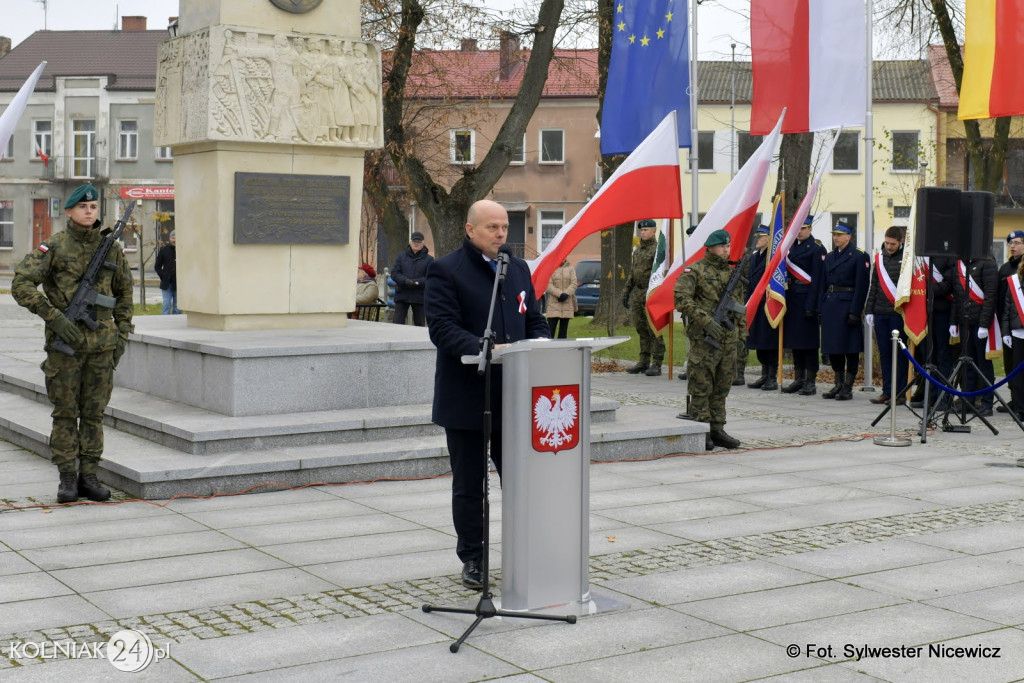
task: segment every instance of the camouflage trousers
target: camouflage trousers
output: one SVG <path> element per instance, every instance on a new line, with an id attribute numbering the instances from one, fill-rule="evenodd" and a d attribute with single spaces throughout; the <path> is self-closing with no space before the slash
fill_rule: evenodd
<path id="1" fill-rule="evenodd" d="M 96 473 L 103 450 L 103 414 L 111 395 L 113 384 L 113 350 L 95 353 L 77 352 L 74 357 L 51 351 L 42 365 L 48 397 L 53 406 L 50 445 L 52 460 L 61 472 L 80 470 L 82 474 Z"/>
<path id="2" fill-rule="evenodd" d="M 631 301 L 630 310 L 632 322 L 638 333 L 640 346 L 639 361 L 661 366 L 665 353 L 665 344 L 663 338 L 655 333 L 651 327 L 646 314 L 646 297 L 634 296 Z"/>
<path id="3" fill-rule="evenodd" d="M 690 347 L 687 361 L 688 381 L 687 391 L 690 399 L 689 414 L 693 420 L 711 424 L 713 428 L 720 428 L 726 423 L 726 400 L 736 375 L 736 349 L 735 340 L 731 337 L 721 344 L 721 348 L 716 348 L 707 343 L 702 337 L 698 338 L 688 335 Z"/>

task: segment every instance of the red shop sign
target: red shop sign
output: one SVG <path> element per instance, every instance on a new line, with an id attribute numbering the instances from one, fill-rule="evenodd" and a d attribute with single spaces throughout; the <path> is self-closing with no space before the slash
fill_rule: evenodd
<path id="1" fill-rule="evenodd" d="M 174 200 L 174 186 L 128 186 L 120 188 L 120 197 L 123 199 L 148 200 Z"/>

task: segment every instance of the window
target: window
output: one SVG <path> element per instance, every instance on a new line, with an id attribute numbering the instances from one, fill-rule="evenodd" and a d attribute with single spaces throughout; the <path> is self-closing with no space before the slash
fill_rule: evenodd
<path id="1" fill-rule="evenodd" d="M 119 132 L 117 158 L 124 160 L 134 160 L 138 158 L 138 130 L 137 121 L 131 120 L 119 121 Z"/>
<path id="2" fill-rule="evenodd" d="M 0 200 L 0 249 L 8 249 L 13 248 L 13 233 L 14 217 L 13 210 L 14 202 L 10 200 Z"/>
<path id="3" fill-rule="evenodd" d="M 837 224 L 843 224 L 850 228 L 855 235 L 859 213 L 838 213 L 832 212 L 832 226 L 829 227 L 830 231 L 832 227 Z"/>
<path id="4" fill-rule="evenodd" d="M 539 213 L 541 240 L 540 251 L 544 250 L 562 227 L 564 224 L 564 212 L 553 210 L 541 210 Z"/>
<path id="5" fill-rule="evenodd" d="M 832 158 L 832 171 L 859 171 L 859 132 L 855 131 L 844 131 L 840 135 L 835 145 Z"/>
<path id="6" fill-rule="evenodd" d="M 761 143 L 764 136 L 756 135 L 751 135 L 747 132 L 738 130 L 737 135 L 738 161 L 737 168 L 742 167 L 749 159 L 752 154 L 757 150 Z"/>
<path id="7" fill-rule="evenodd" d="M 892 132 L 892 171 L 904 171 L 919 172 L 919 132 L 914 131 L 910 132 Z"/>
<path id="8" fill-rule="evenodd" d="M 510 162 L 511 165 L 520 165 L 525 164 L 525 147 L 526 137 L 525 133 L 517 148 L 514 150 L 512 158 Z"/>
<path id="9" fill-rule="evenodd" d="M 93 153 L 95 138 L 96 124 L 95 120 L 73 120 L 72 125 L 73 140 L 72 145 L 73 154 L 72 161 L 73 168 L 72 177 L 77 178 L 89 178 L 94 177 L 93 170 Z"/>
<path id="10" fill-rule="evenodd" d="M 893 215 L 894 219 L 909 219 L 911 207 L 907 206 L 894 206 L 893 211 Z"/>
<path id="11" fill-rule="evenodd" d="M 474 164 L 474 131 L 467 129 L 454 129 L 450 131 L 450 162 L 453 164 Z"/>
<path id="12" fill-rule="evenodd" d="M 173 159 L 172 154 L 172 148 L 168 146 L 161 147 L 155 147 L 155 157 L 156 161 L 170 161 Z"/>
<path id="13" fill-rule="evenodd" d="M 32 158 L 36 160 L 41 160 L 40 151 L 44 155 L 48 157 L 52 155 L 52 121 L 48 120 L 34 120 L 33 125 L 34 148 L 32 151 Z"/>
<path id="14" fill-rule="evenodd" d="M 3 151 L 3 160 L 8 161 L 13 160 L 14 151 L 14 136 L 12 133 L 8 139 L 6 147 Z"/>
<path id="15" fill-rule="evenodd" d="M 698 159 L 697 170 L 714 170 L 714 131 L 698 131 L 697 153 Z"/>
<path id="16" fill-rule="evenodd" d="M 540 163 L 545 164 L 560 164 L 564 163 L 564 131 L 560 129 L 544 129 L 540 131 Z"/>

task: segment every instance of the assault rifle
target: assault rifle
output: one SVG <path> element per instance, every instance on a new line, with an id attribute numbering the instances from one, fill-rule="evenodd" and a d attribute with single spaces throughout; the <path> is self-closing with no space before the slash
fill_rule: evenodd
<path id="1" fill-rule="evenodd" d="M 81 322 L 90 330 L 97 330 L 97 326 L 95 306 L 113 309 L 116 303 L 116 298 L 100 294 L 94 289 L 102 268 L 117 271 L 117 265 L 105 260 L 113 243 L 120 238 L 133 211 L 137 202 L 132 201 L 112 229 L 105 234 L 100 244 L 94 253 L 71 301 L 63 313 L 73 323 Z M 63 338 L 57 336 L 52 348 L 69 356 L 76 355 L 73 349 Z"/>
<path id="2" fill-rule="evenodd" d="M 734 311 L 745 313 L 746 307 L 737 303 L 733 297 L 733 292 L 742 279 L 743 268 L 748 264 L 755 248 L 756 240 L 756 232 L 742 259 L 734 269 L 711 318 L 716 321 L 725 329 L 732 330 L 736 327 L 729 314 Z M 722 345 L 710 335 L 706 333 L 704 340 L 718 350 Z"/>

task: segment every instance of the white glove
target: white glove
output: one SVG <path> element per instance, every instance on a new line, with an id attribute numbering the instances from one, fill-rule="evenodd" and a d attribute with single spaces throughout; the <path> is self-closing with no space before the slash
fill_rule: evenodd
<path id="1" fill-rule="evenodd" d="M 977 333 L 978 339 L 987 339 L 989 335 L 988 328 L 979 327 Z"/>
<path id="2" fill-rule="evenodd" d="M 874 315 L 872 314 L 866 314 L 865 317 L 865 321 L 868 326 L 873 327 L 874 323 Z"/>
<path id="3" fill-rule="evenodd" d="M 949 327 L 949 331 L 950 337 L 959 337 L 958 325 L 952 325 Z"/>
<path id="4" fill-rule="evenodd" d="M 1005 335 L 1002 339 L 1005 347 L 1010 348 L 1012 347 L 1013 339 L 1011 335 Z"/>

